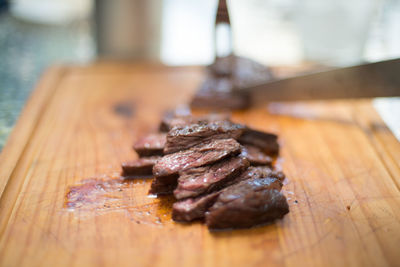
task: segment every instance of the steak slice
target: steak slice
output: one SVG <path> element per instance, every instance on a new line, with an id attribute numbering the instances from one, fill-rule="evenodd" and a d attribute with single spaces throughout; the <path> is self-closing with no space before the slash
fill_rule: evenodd
<path id="1" fill-rule="evenodd" d="M 211 140 L 232 138 L 233 139 L 238 139 L 242 134 L 244 130 L 244 126 L 239 124 L 235 124 L 228 120 L 222 121 L 216 121 L 208 123 L 201 122 L 181 127 L 175 127 L 167 133 L 167 140 L 164 149 L 164 153 L 167 154 L 187 149 L 203 142 L 206 142 Z"/>
<path id="2" fill-rule="evenodd" d="M 184 118 L 184 119 L 192 117 L 190 108 L 187 106 L 180 106 L 173 110 L 169 110 L 165 112 L 164 113 L 161 119 L 161 121 L 159 127 L 159 131 L 162 132 L 168 132 L 171 128 L 172 130 L 171 123 L 172 121 L 179 118 Z"/>
<path id="3" fill-rule="evenodd" d="M 197 167 L 213 163 L 226 157 L 240 153 L 241 149 L 241 145 L 234 139 L 218 139 L 203 143 L 189 149 L 175 153 L 163 156 L 153 167 L 153 174 L 160 177 L 178 173 L 178 172 Z"/>
<path id="4" fill-rule="evenodd" d="M 180 173 L 180 177 L 178 179 L 178 184 L 177 189 L 174 190 L 175 199 L 181 199 L 189 197 L 194 197 L 199 195 L 217 190 L 222 187 L 226 182 L 231 180 L 244 171 L 249 165 L 248 160 L 242 157 L 234 157 L 220 161 L 212 165 L 189 169 Z"/>
<path id="5" fill-rule="evenodd" d="M 172 194 L 177 185 L 178 174 L 172 174 L 172 175 L 160 177 L 157 177 L 153 179 L 150 190 L 149 189 L 149 194 L 162 195 Z"/>
<path id="6" fill-rule="evenodd" d="M 277 141 L 277 135 L 269 133 L 258 131 L 250 128 L 246 128 L 243 133 L 238 140 L 241 144 L 247 145 L 251 145 L 257 147 L 263 151 L 265 153 L 272 156 L 277 155 L 279 152 L 279 145 Z"/>
<path id="7" fill-rule="evenodd" d="M 183 127 L 191 124 L 200 123 L 204 123 L 202 124 L 208 123 L 226 120 L 229 120 L 230 116 L 227 114 L 210 114 L 202 116 L 193 116 L 189 114 L 179 115 L 170 112 L 165 114 L 161 121 L 160 126 L 160 131 L 164 132 L 168 132 L 169 131 L 175 127 Z"/>
<path id="8" fill-rule="evenodd" d="M 265 165 L 272 166 L 272 163 L 273 159 L 269 156 L 264 153 L 257 147 L 250 145 L 244 145 L 242 149 L 242 151 L 241 155 L 246 158 L 247 158 L 250 163 L 250 165 L 254 166 Z"/>
<path id="9" fill-rule="evenodd" d="M 270 174 L 273 172 L 271 168 L 264 166 L 257 166 L 259 167 L 250 166 L 250 167 L 246 169 L 243 173 L 236 177 L 232 180 L 227 182 L 225 186 L 226 187 L 237 183 L 246 180 L 254 178 L 270 177 L 274 178 L 276 178 Z"/>
<path id="10" fill-rule="evenodd" d="M 151 176 L 153 167 L 155 164 L 161 157 L 157 156 L 152 156 L 154 157 L 148 157 L 140 158 L 136 160 L 122 163 L 122 175 L 128 177 L 128 176 L 135 177 Z"/>
<path id="11" fill-rule="evenodd" d="M 205 213 L 209 208 L 209 207 L 213 205 L 221 191 L 217 191 L 206 195 L 195 198 L 190 198 L 173 203 L 172 217 L 174 221 L 189 222 L 198 219 L 204 218 Z"/>
<path id="12" fill-rule="evenodd" d="M 205 215 L 206 222 L 207 226 L 211 229 L 240 228 L 248 227 L 272 221 L 278 218 L 282 218 L 289 210 L 288 204 L 284 195 L 279 192 L 283 184 L 278 179 L 270 178 L 262 178 L 260 179 L 250 179 L 231 186 L 222 191 L 214 204 Z"/>
<path id="13" fill-rule="evenodd" d="M 238 184 L 231 185 L 227 187 L 216 192 L 211 193 L 207 195 L 197 196 L 199 197 L 185 199 L 174 203 L 173 205 L 172 218 L 177 221 L 183 221 L 188 222 L 193 220 L 198 219 L 204 218 L 206 211 L 214 204 L 218 197 L 221 193 L 226 191 L 235 186 L 239 187 L 243 185 L 246 185 L 246 181 L 235 179 L 230 182 L 237 182 Z M 260 171 L 254 171 L 247 175 L 239 175 L 243 179 L 247 178 L 250 179 L 248 183 L 252 184 L 257 183 L 260 187 L 264 186 L 278 190 L 280 190 L 283 184 L 277 179 L 273 177 L 261 178 L 256 176 L 263 173 Z"/>
<path id="14" fill-rule="evenodd" d="M 140 139 L 135 143 L 133 147 L 140 157 L 142 157 L 158 155 L 162 156 L 163 155 L 163 151 L 166 141 L 166 134 L 164 133 L 153 133 L 155 134 L 150 134 Z"/>

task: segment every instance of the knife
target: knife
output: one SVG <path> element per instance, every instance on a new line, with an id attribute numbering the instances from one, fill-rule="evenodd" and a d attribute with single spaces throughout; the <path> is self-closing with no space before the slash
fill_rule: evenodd
<path id="1" fill-rule="evenodd" d="M 248 97 L 252 106 L 259 106 L 271 101 L 287 101 L 302 100 L 363 98 L 400 96 L 400 59 L 395 59 L 360 65 L 320 72 L 301 76 L 278 80 L 273 80 L 269 82 L 245 88 L 235 89 L 236 93 L 240 91 L 244 96 Z"/>

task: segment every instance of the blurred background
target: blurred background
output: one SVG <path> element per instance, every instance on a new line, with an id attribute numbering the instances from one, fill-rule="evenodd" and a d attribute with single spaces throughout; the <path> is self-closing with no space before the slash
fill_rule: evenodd
<path id="1" fill-rule="evenodd" d="M 41 74 L 49 65 L 57 63 L 76 63 L 83 64 L 98 60 L 154 61 L 169 65 L 204 65 L 212 63 L 214 59 L 214 28 L 217 0 L 27 0 L 0 0 L 0 151 L 3 146 L 30 93 Z M 269 66 L 298 66 L 306 64 L 337 67 L 400 57 L 400 0 L 305 0 L 301 1 L 289 0 L 228 0 L 228 4 L 233 32 L 233 50 L 238 55 L 247 57 Z M 378 100 L 375 105 L 384 117 L 384 113 L 393 113 L 395 108 L 399 108 L 398 99 Z M 399 127 L 393 132 L 400 136 Z M 386 123 L 400 125 L 399 121 Z"/>

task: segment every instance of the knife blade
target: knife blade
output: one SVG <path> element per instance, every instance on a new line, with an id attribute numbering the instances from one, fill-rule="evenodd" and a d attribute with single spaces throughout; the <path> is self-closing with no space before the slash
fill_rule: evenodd
<path id="1" fill-rule="evenodd" d="M 248 97 L 252 106 L 259 106 L 271 101 L 290 101 L 301 100 L 359 98 L 383 97 L 400 96 L 400 58 L 378 62 L 337 69 L 274 81 L 236 90 Z"/>

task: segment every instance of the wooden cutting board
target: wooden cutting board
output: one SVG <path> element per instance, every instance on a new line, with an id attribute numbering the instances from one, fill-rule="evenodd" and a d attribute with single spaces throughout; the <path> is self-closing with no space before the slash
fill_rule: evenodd
<path id="1" fill-rule="evenodd" d="M 66 194 L 72 187 L 91 177 L 118 176 L 122 161 L 137 158 L 130 146 L 138 136 L 156 129 L 161 113 L 165 110 L 187 102 L 204 75 L 200 68 L 169 68 L 157 66 L 101 63 L 86 67 L 54 67 L 45 74 L 24 110 L 1 155 L 0 168 L 0 266 L 334 266 L 400 266 L 400 145 L 374 110 L 369 101 L 308 102 L 287 104 L 274 104 L 262 109 L 233 113 L 234 119 L 260 129 L 277 133 L 282 147 L 279 163 L 289 178 L 283 192 L 289 199 L 290 213 L 282 220 L 270 225 L 251 229 L 211 233 L 202 223 L 186 224 L 173 223 L 169 216 L 171 201 L 167 199 L 155 199 L 147 196 L 150 180 L 141 180 L 129 183 L 117 192 L 100 192 L 105 201 L 70 210 L 65 207 Z"/>

